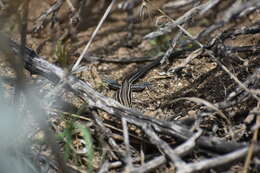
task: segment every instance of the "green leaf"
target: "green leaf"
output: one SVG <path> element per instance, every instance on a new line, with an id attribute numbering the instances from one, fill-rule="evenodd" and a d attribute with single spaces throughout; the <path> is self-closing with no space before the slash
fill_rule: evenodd
<path id="1" fill-rule="evenodd" d="M 78 127 L 82 133 L 83 134 L 83 138 L 86 144 L 87 151 L 86 155 L 88 159 L 88 173 L 92 173 L 93 171 L 93 160 L 94 156 L 93 145 L 92 139 L 89 129 L 85 127 L 82 125 L 78 125 Z"/>

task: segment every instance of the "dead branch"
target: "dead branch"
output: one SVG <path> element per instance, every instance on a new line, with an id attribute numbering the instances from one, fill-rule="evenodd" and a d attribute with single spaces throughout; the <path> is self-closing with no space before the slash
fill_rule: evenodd
<path id="1" fill-rule="evenodd" d="M 207 3 L 200 5 L 191 9 L 183 15 L 177 19 L 176 20 L 175 22 L 171 21 L 167 23 L 166 23 L 164 27 L 161 27 L 156 31 L 150 33 L 145 36 L 144 39 L 152 39 L 165 34 L 169 33 L 179 25 L 181 25 L 191 20 L 191 18 L 195 16 L 200 13 L 201 10 L 205 8 L 206 5 L 207 7 Z"/>
<path id="2" fill-rule="evenodd" d="M 49 9 L 40 16 L 39 17 L 36 21 L 37 24 L 35 26 L 32 30 L 33 32 L 37 32 L 42 29 L 45 28 L 43 27 L 47 24 L 47 20 L 49 19 L 47 19 L 49 15 L 54 13 L 58 11 L 63 4 L 64 2 L 64 0 L 57 0 Z"/>

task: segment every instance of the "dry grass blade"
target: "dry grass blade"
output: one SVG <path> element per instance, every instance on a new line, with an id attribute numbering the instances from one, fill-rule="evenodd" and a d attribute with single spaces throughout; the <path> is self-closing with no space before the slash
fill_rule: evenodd
<path id="1" fill-rule="evenodd" d="M 247 173 L 251 162 L 252 157 L 254 153 L 254 149 L 258 139 L 259 129 L 259 128 L 260 127 L 256 128 L 253 134 L 253 135 L 250 146 L 249 147 L 247 155 L 244 166 L 243 173 Z M 260 120 L 259 109 L 260 103 L 258 103 L 258 106 L 256 108 L 257 112 L 256 125 L 259 126 L 260 126 Z"/>
<path id="2" fill-rule="evenodd" d="M 227 124 L 231 127 L 232 123 L 231 122 L 224 113 L 213 104 L 203 99 L 194 97 L 185 97 L 181 98 L 178 98 L 172 101 L 175 102 L 182 100 L 186 100 L 194 102 L 198 104 L 200 104 L 204 105 L 213 110 L 217 112 L 221 117 L 222 118 L 225 120 L 226 120 Z"/>
<path id="3" fill-rule="evenodd" d="M 178 70 L 186 67 L 188 63 L 189 63 L 194 59 L 201 55 L 203 53 L 203 49 L 200 48 L 196 50 L 189 54 L 185 60 L 183 60 L 181 64 L 176 66 L 169 69 L 167 73 L 172 73 L 177 71 Z"/>
<path id="4" fill-rule="evenodd" d="M 86 56 L 88 50 L 97 33 L 101 27 L 107 17 L 113 6 L 116 1 L 117 0 L 112 0 L 110 4 L 104 14 L 97 26 L 95 30 L 92 34 L 91 37 L 88 42 L 81 54 L 80 56 L 75 63 L 72 68 L 72 73 L 78 72 L 77 71 L 78 67 L 80 63 L 84 57 L 85 56 Z"/>

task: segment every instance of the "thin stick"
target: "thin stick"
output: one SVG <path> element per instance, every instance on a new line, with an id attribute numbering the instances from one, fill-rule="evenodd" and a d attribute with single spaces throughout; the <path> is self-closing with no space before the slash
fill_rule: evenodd
<path id="1" fill-rule="evenodd" d="M 95 30 L 92 34 L 90 39 L 84 49 L 80 56 L 77 60 L 75 64 L 74 64 L 72 68 L 72 72 L 76 71 L 76 70 L 78 67 L 84 56 L 84 54 L 85 56 L 92 42 L 98 31 L 104 22 L 112 8 L 116 0 L 112 0 L 112 1 L 108 7 L 100 21 Z"/>

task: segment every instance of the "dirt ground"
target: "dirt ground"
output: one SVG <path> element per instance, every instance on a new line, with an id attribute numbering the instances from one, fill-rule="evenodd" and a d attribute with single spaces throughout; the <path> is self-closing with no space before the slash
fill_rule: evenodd
<path id="1" fill-rule="evenodd" d="M 138 110 L 149 116 L 164 120 L 181 120 L 195 115 L 197 111 L 203 109 L 203 106 L 193 103 L 185 101 L 174 101 L 175 99 L 183 97 L 196 97 L 204 99 L 212 103 L 216 103 L 225 99 L 238 85 L 231 79 L 229 75 L 222 70 L 209 57 L 201 56 L 191 61 L 182 72 L 171 74 L 166 74 L 168 70 L 180 64 L 187 55 L 183 56 L 170 62 L 155 68 L 137 82 L 150 82 L 151 86 L 143 91 L 133 93 L 133 108 Z M 158 39 L 152 40 L 143 40 L 144 36 L 157 28 L 156 23 L 164 21 L 161 14 L 155 9 L 147 9 L 145 16 L 140 16 L 141 5 L 139 4 L 134 9 L 134 24 L 132 28 L 126 11 L 114 7 L 110 15 L 98 32 L 88 52 L 88 55 L 106 59 L 116 59 L 147 56 L 154 57 L 165 52 L 169 46 L 170 40 L 175 34 L 177 30 Z M 65 3 L 56 15 L 60 22 L 49 24 L 37 33 L 30 32 L 28 35 L 27 46 L 35 50 L 48 61 L 64 68 L 70 68 L 80 55 L 91 36 L 108 5 L 105 1 L 100 0 L 93 3 L 92 7 L 86 11 L 77 27 L 72 27 L 69 20 L 69 6 Z M 148 62 L 134 63 L 117 63 L 91 62 L 83 60 L 82 64 L 88 69 L 76 75 L 77 77 L 88 82 L 98 91 L 107 96 L 114 98 L 115 91 L 110 89 L 104 81 L 104 79 L 112 79 L 121 82 L 127 74 L 142 66 Z M 241 62 L 230 64 L 229 68 L 241 81 L 245 80 L 247 76 L 253 72 L 251 68 L 240 68 L 246 64 L 248 67 L 260 65 L 260 61 L 255 57 L 248 59 L 246 54 L 239 55 Z M 256 105 L 255 101 L 239 104 L 240 111 L 236 112 L 232 117 L 235 122 L 233 126 L 237 126 L 237 131 L 234 131 L 237 141 L 248 141 L 250 134 L 241 134 L 245 127 L 241 127 L 241 122 L 237 119 L 245 119 L 248 111 Z M 28 30 L 31 31 L 36 26 L 35 20 L 53 4 L 54 0 L 47 0 L 41 1 L 35 0 L 31 0 L 29 11 L 29 23 Z M 214 135 L 221 137 L 230 138 L 224 134 L 223 129 L 225 122 L 220 120 L 216 117 L 206 117 L 201 126 L 205 131 L 210 131 L 214 128 Z M 260 12 L 256 11 L 245 19 L 233 22 L 226 25 L 212 34 L 212 36 L 216 35 L 222 31 L 232 27 L 238 29 L 244 26 L 248 26 L 260 20 Z M 227 41 L 225 45 L 236 46 L 240 46 L 255 45 L 260 43 L 260 34 L 241 36 Z M 203 23 L 210 23 L 213 18 L 219 18 L 221 14 L 214 16 L 213 14 L 208 16 L 198 23 L 192 23 L 188 30 L 192 34 L 197 35 L 206 25 Z M 57 54 L 58 41 L 61 41 L 66 53 L 68 54 L 68 61 L 64 64 Z M 152 0 L 153 7 L 162 8 L 163 4 L 169 2 L 169 0 Z M 175 19 L 183 14 L 185 9 L 180 9 L 168 14 Z M 243 165 L 238 164 L 229 169 L 238 172 L 242 169 Z M 171 172 L 166 166 L 155 171 L 157 172 Z M 13 39 L 18 39 L 18 34 L 9 30 Z M 68 98 L 73 100 L 75 106 L 79 106 L 82 102 Z M 67 32 L 71 32 L 69 36 L 65 37 Z"/>

